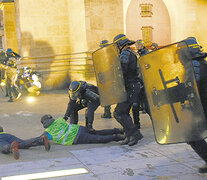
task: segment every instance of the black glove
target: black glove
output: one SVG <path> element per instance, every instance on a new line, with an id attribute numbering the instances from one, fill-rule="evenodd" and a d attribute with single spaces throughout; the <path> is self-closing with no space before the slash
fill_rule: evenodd
<path id="1" fill-rule="evenodd" d="M 65 116 L 62 118 L 67 121 L 69 119 L 67 118 L 69 117 Z"/>

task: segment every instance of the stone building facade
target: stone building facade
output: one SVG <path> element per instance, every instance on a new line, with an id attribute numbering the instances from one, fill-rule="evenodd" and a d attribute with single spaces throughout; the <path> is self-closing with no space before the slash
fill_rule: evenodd
<path id="1" fill-rule="evenodd" d="M 2 41 L 2 47 L 5 49 L 9 47 L 21 54 L 24 58 L 21 66 L 30 66 L 40 71 L 44 74 L 44 88 L 63 87 L 68 81 L 75 80 L 85 80 L 95 82 L 90 52 L 99 48 L 100 41 L 106 39 L 112 42 L 115 35 L 122 33 L 126 33 L 129 38 L 134 40 L 143 39 L 148 46 L 153 42 L 157 43 L 161 46 L 178 41 L 190 36 L 195 36 L 205 49 L 207 49 L 207 44 L 205 38 L 205 33 L 207 29 L 205 22 L 205 13 L 207 10 L 207 0 L 117 0 L 22 0 L 1 0 L 0 6 L 1 10 L 1 21 L 0 34 Z"/>

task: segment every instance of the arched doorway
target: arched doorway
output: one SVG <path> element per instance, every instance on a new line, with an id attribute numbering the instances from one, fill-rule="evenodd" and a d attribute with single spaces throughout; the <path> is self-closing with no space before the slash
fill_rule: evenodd
<path id="1" fill-rule="evenodd" d="M 159 46 L 163 46 L 171 43 L 171 26 L 169 14 L 167 9 L 163 1 L 161 0 L 148 0 L 147 2 L 143 0 L 131 0 L 126 12 L 126 21 L 125 19 L 126 25 L 126 33 L 129 38 L 135 40 L 142 39 L 145 43 L 146 47 L 147 46 L 151 45 L 152 42 L 156 42 Z"/>

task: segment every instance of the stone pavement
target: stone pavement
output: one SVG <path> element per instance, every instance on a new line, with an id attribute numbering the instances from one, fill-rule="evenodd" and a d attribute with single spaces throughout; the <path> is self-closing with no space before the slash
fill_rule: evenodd
<path id="1" fill-rule="evenodd" d="M 67 170 L 79 168 L 85 168 L 87 173 L 76 175 L 57 177 L 51 179 L 61 179 L 79 180 L 77 179 L 92 180 L 167 180 L 203 180 L 207 179 L 207 174 L 199 174 L 197 168 L 205 163 L 191 150 L 187 144 L 163 145 L 158 145 L 155 141 L 150 119 L 147 115 L 141 114 L 142 131 L 144 138 L 136 145 L 132 147 L 122 146 L 117 142 L 105 144 L 79 145 L 65 146 L 53 144 L 49 153 L 44 150 L 44 147 L 34 147 L 27 150 L 20 150 L 20 159 L 16 161 L 12 155 L 8 155 L 0 154 L 0 178 L 5 179 L 4 177 L 29 174 L 41 173 L 51 171 Z M 5 131 L 24 139 L 38 136 L 44 131 L 40 121 L 41 116 L 45 114 L 51 114 L 56 118 L 64 115 L 68 101 L 67 90 L 56 90 L 58 91 L 44 92 L 39 97 L 35 97 L 36 101 L 30 104 L 26 102 L 27 96 L 23 95 L 19 101 L 11 103 L 7 102 L 8 99 L 4 97 L 0 94 L 0 125 L 3 126 Z M 96 111 L 94 126 L 97 129 L 120 127 L 114 118 L 110 119 L 101 119 L 100 117 L 103 112 L 103 108 L 101 107 Z M 85 110 L 80 110 L 80 124 L 84 126 L 84 116 Z M 11 179 L 17 179 L 17 176 Z"/>

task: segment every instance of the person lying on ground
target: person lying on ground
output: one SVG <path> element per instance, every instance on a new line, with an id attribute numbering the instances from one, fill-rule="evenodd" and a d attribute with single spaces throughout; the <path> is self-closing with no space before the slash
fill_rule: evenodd
<path id="1" fill-rule="evenodd" d="M 106 143 L 114 141 L 119 141 L 124 139 L 123 130 L 117 129 L 118 128 L 97 131 L 97 130 L 92 134 L 90 133 L 86 127 L 75 124 L 68 124 L 65 120 L 64 118 L 59 118 L 55 120 L 51 115 L 43 115 L 41 119 L 41 124 L 42 122 L 44 129 L 45 127 L 45 133 L 44 131 L 43 135 L 47 135 L 48 139 L 58 144 L 67 145 L 81 144 L 102 143 Z"/>
<path id="2" fill-rule="evenodd" d="M 39 146 L 44 145 L 46 151 L 49 151 L 51 146 L 50 142 L 48 141 L 48 137 L 45 135 L 38 137 L 33 138 L 25 140 L 23 140 L 13 135 L 6 132 L 4 132 L 3 127 L 0 126 L 0 152 L 4 154 L 8 154 L 13 153 L 13 155 L 16 160 L 19 159 L 20 156 L 19 149 L 27 149 L 33 146 Z"/>

